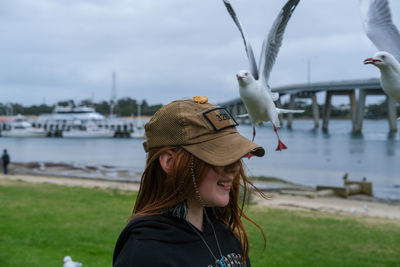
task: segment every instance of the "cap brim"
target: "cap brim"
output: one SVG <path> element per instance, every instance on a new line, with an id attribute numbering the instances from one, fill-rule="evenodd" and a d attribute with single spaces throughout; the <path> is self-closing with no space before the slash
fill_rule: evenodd
<path id="1" fill-rule="evenodd" d="M 203 161 L 211 165 L 216 166 L 226 166 L 231 164 L 237 161 L 250 153 L 256 156 L 260 157 L 264 156 L 265 152 L 264 148 L 249 140 L 238 133 L 234 133 L 226 135 L 211 140 L 196 144 L 182 146 L 184 149 Z"/>

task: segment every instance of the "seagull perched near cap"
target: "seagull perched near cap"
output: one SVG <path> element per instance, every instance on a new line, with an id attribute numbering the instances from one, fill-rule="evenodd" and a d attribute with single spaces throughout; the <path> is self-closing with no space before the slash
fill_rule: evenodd
<path id="1" fill-rule="evenodd" d="M 360 0 L 360 6 L 364 29 L 369 38 L 379 51 L 372 57 L 364 60 L 364 64 L 371 64 L 375 66 L 379 69 L 381 74 L 380 81 L 382 88 L 386 94 L 392 97 L 396 101 L 400 104 L 400 33 L 392 21 L 388 0 Z"/>
<path id="2" fill-rule="evenodd" d="M 81 267 L 82 265 L 83 264 L 79 262 L 75 262 L 71 260 L 73 259 L 69 256 L 65 256 L 64 259 L 64 263 L 63 267 Z"/>
<path id="3" fill-rule="evenodd" d="M 249 116 L 253 126 L 253 142 L 256 134 L 255 126 L 264 121 L 271 121 L 278 140 L 278 145 L 276 151 L 288 148 L 280 139 L 276 128 L 281 126 L 278 116 L 279 113 L 300 113 L 304 110 L 292 110 L 276 108 L 274 101 L 279 100 L 279 94 L 272 92 L 268 84 L 269 77 L 280 47 L 282 42 L 284 31 L 289 20 L 292 14 L 300 0 L 289 0 L 284 6 L 275 20 L 267 36 L 263 42 L 259 65 L 258 69 L 252 49 L 241 24 L 236 14 L 228 0 L 223 0 L 226 7 L 233 20 L 240 32 L 244 42 L 245 48 L 250 65 L 250 70 L 242 70 L 238 72 L 236 76 L 238 80 L 240 96 L 249 114 L 239 115 L 239 117 Z"/>

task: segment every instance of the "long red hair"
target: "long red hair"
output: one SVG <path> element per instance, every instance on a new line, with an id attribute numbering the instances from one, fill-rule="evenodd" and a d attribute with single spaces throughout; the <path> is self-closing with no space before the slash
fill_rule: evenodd
<path id="1" fill-rule="evenodd" d="M 157 151 L 149 151 L 145 170 L 142 176 L 140 187 L 131 218 L 146 215 L 160 214 L 167 209 L 174 206 L 195 194 L 191 173 L 191 167 L 193 162 L 196 183 L 200 184 L 207 170 L 214 167 L 197 158 L 182 148 L 180 147 L 164 147 Z M 262 196 L 266 197 L 264 193 L 254 186 L 252 182 L 245 175 L 241 161 L 239 161 L 240 167 L 238 175 L 234 180 L 233 184 L 230 191 L 230 197 L 228 205 L 222 208 L 220 213 L 218 213 L 217 218 L 224 222 L 232 232 L 236 234 L 242 245 L 242 256 L 245 260 L 248 256 L 249 246 L 249 242 L 247 234 L 241 219 L 243 218 L 249 221 L 259 228 L 264 238 L 264 248 L 266 244 L 265 233 L 259 225 L 244 214 L 243 210 L 251 187 Z M 168 174 L 163 171 L 159 162 L 159 156 L 167 150 L 171 150 L 175 151 L 172 168 Z M 239 195 L 240 187 L 242 187 L 243 194 L 241 203 L 239 203 Z"/>

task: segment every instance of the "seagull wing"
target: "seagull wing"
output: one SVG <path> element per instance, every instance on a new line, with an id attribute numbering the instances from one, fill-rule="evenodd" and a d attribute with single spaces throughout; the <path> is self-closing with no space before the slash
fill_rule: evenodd
<path id="1" fill-rule="evenodd" d="M 224 4 L 232 18 L 234 22 L 238 28 L 240 32 L 244 42 L 245 48 L 248 58 L 250 66 L 250 70 L 254 78 L 255 78 L 257 81 L 259 76 L 255 59 L 251 45 L 247 38 L 242 26 L 236 14 L 229 1 L 227 0 L 223 0 Z"/>
<path id="2" fill-rule="evenodd" d="M 364 29 L 367 35 L 372 42 L 379 50 L 388 52 L 392 54 L 396 59 L 400 61 L 400 34 L 398 30 L 392 21 L 388 0 L 360 0 L 360 5 L 361 15 L 363 22 Z"/>
<path id="3" fill-rule="evenodd" d="M 261 53 L 260 58 L 259 71 L 261 79 L 266 86 L 269 79 L 270 73 L 275 62 L 280 47 L 282 43 L 283 35 L 287 24 L 291 16 L 300 0 L 289 0 L 284 6 L 281 10 L 278 16 L 275 20 L 269 32 L 268 36 L 264 39 Z"/>

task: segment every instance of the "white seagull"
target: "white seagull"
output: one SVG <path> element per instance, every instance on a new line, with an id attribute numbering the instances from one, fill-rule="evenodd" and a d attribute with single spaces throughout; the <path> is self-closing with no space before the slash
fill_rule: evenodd
<path id="1" fill-rule="evenodd" d="M 81 267 L 82 265 L 82 263 L 78 262 L 74 262 L 70 256 L 65 256 L 63 262 L 64 260 L 64 264 L 63 267 Z"/>
<path id="2" fill-rule="evenodd" d="M 245 48 L 250 65 L 250 71 L 246 70 L 242 70 L 236 75 L 239 83 L 239 90 L 241 98 L 246 107 L 248 114 L 243 115 L 239 115 L 239 117 L 249 116 L 253 126 L 253 142 L 256 134 L 254 127 L 264 121 L 271 121 L 273 127 L 278 139 L 278 145 L 276 151 L 288 148 L 280 139 L 276 127 L 280 127 L 280 122 L 278 116 L 279 113 L 300 113 L 305 111 L 299 110 L 289 110 L 276 108 L 274 101 L 278 100 L 280 94 L 272 92 L 268 84 L 269 77 L 280 47 L 282 42 L 284 31 L 289 20 L 293 12 L 300 0 L 289 0 L 284 6 L 275 20 L 270 30 L 268 35 L 263 42 L 259 65 L 259 70 L 257 66 L 251 46 L 236 14 L 228 0 L 223 0 L 226 7 L 233 20 L 240 32 L 244 42 Z"/>
<path id="3" fill-rule="evenodd" d="M 396 101 L 400 104 L 400 33 L 392 21 L 388 0 L 360 0 L 360 6 L 364 29 L 367 35 L 374 45 L 380 50 L 372 57 L 364 60 L 364 64 L 372 64 L 378 68 L 379 68 L 381 74 L 380 81 L 382 88 L 386 94 L 392 97 Z"/>

